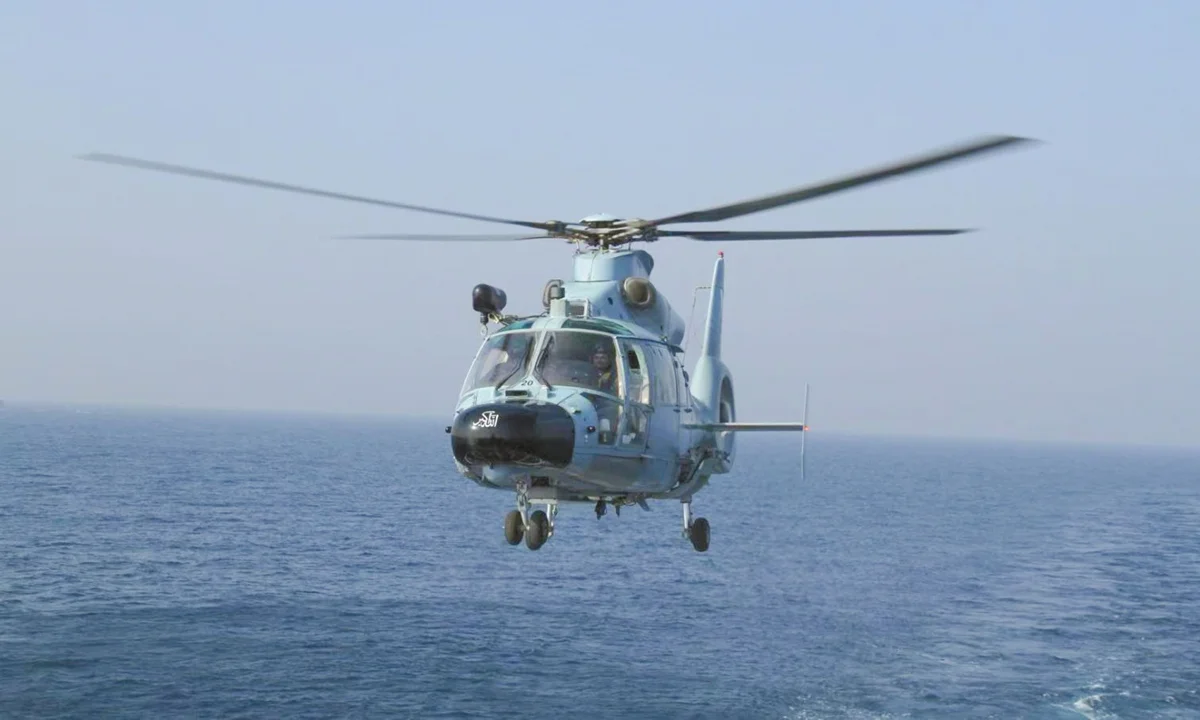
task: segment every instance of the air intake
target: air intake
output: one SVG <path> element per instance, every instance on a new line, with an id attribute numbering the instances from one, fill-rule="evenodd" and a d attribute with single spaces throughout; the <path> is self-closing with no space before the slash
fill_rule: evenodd
<path id="1" fill-rule="evenodd" d="M 649 279 L 642 277 L 629 277 L 624 280 L 621 285 L 622 296 L 628 305 L 639 310 L 648 309 L 654 305 L 656 298 L 656 291 Z"/>

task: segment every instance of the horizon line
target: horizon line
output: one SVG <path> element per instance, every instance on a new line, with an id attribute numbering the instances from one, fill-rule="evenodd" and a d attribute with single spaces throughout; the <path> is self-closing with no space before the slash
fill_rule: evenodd
<path id="1" fill-rule="evenodd" d="M 26 408 L 90 409 L 120 411 L 201 413 L 307 417 L 410 420 L 418 422 L 432 421 L 444 426 L 453 416 L 453 411 L 445 414 L 409 413 L 398 410 L 340 410 L 325 408 L 318 409 L 176 405 L 151 403 L 12 399 L 0 398 L 0 410 Z M 894 441 L 947 442 L 1041 446 L 1065 446 L 1104 449 L 1159 449 L 1189 451 L 1200 451 L 1200 444 L 1186 444 L 1166 442 L 1050 439 L 1036 439 L 994 435 L 968 435 L 889 433 L 874 431 L 838 429 L 823 431 L 818 426 L 815 434 L 833 438 Z"/>

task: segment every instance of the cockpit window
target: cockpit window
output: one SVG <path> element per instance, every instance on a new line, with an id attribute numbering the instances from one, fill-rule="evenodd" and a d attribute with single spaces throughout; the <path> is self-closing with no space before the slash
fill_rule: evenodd
<path id="1" fill-rule="evenodd" d="M 597 333 L 573 331 L 551 331 L 546 333 L 545 340 L 535 368 L 540 378 L 551 386 L 571 386 L 620 397 L 619 357 L 614 339 L 610 336 Z"/>
<path id="2" fill-rule="evenodd" d="M 507 381 L 523 377 L 536 334 L 532 332 L 509 332 L 495 335 L 485 341 L 478 354 L 469 376 L 464 384 L 463 393 L 483 387 L 497 386 Z"/>

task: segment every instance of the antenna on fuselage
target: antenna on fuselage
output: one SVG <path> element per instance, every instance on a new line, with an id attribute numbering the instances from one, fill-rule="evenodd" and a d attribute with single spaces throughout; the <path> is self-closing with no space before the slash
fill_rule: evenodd
<path id="1" fill-rule="evenodd" d="M 691 346 L 692 328 L 695 328 L 691 321 L 696 317 L 696 301 L 700 299 L 700 294 L 701 290 L 709 290 L 713 287 L 706 284 L 702 284 L 702 286 L 696 286 L 696 290 L 692 290 L 691 297 L 691 311 L 688 315 L 688 334 L 684 337 L 683 346 L 683 352 L 686 353 Z"/>
<path id="2" fill-rule="evenodd" d="M 804 429 L 801 433 L 800 464 L 800 471 L 801 481 L 805 479 L 806 461 L 806 455 L 805 451 L 806 437 L 808 430 L 809 396 L 810 386 L 806 382 L 805 387 L 804 405 L 802 421 Z"/>

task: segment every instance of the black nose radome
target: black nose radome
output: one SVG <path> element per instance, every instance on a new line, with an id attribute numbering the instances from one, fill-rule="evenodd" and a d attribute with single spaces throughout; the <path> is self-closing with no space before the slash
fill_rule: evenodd
<path id="1" fill-rule="evenodd" d="M 456 459 L 464 465 L 490 464 L 497 463 L 564 467 L 572 461 L 575 437 L 574 421 L 568 412 L 557 405 L 547 404 L 522 405 L 497 403 L 472 407 L 459 414 L 453 422 L 451 433 L 452 450 Z"/>

